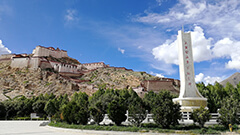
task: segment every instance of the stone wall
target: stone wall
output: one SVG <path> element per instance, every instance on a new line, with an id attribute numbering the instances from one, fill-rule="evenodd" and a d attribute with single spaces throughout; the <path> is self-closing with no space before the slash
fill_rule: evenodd
<path id="1" fill-rule="evenodd" d="M 168 90 L 172 91 L 176 91 L 176 89 L 174 87 L 174 79 L 171 79 L 167 80 L 153 80 L 143 81 L 141 85 L 142 85 L 143 88 L 147 91 L 152 91 L 150 90 L 155 91 Z"/>
<path id="2" fill-rule="evenodd" d="M 39 67 L 42 69 L 52 69 L 52 67 L 50 63 L 51 62 L 45 61 L 40 61 L 40 63 Z"/>
<path id="3" fill-rule="evenodd" d="M 99 68 L 109 67 L 109 65 L 104 64 L 106 63 L 100 62 L 96 62 L 98 63 L 90 63 L 82 64 L 82 66 L 88 70 L 91 70 Z"/>
<path id="4" fill-rule="evenodd" d="M 14 54 L 3 54 L 1 55 L 0 56 L 0 60 L 9 60 L 14 56 L 16 55 Z"/>
<path id="5" fill-rule="evenodd" d="M 31 58 L 28 57 L 14 57 L 13 56 L 12 61 L 10 66 L 13 68 L 23 68 L 28 67 L 29 63 L 29 59 Z"/>
<path id="6" fill-rule="evenodd" d="M 33 56 L 38 56 L 36 57 L 43 56 L 51 56 L 57 58 L 68 57 L 67 52 L 68 51 L 60 50 L 59 48 L 55 49 L 52 47 L 48 47 L 48 48 L 41 46 L 37 46 L 33 51 L 33 53 L 32 51 Z"/>
<path id="7" fill-rule="evenodd" d="M 63 72 L 78 73 L 77 66 L 77 65 L 68 64 L 62 63 L 51 61 L 50 62 L 51 66 L 53 67 L 54 71 L 56 71 L 60 73 Z"/>
<path id="8" fill-rule="evenodd" d="M 41 58 L 37 57 L 31 57 L 30 61 L 29 62 L 29 68 L 34 69 L 36 69 L 41 66 L 40 65 Z"/>

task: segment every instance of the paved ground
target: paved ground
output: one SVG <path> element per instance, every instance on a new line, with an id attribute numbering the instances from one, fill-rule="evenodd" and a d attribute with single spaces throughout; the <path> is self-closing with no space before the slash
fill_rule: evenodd
<path id="1" fill-rule="evenodd" d="M 125 132 L 107 131 L 100 131 L 86 130 L 68 129 L 58 128 L 46 126 L 38 126 L 44 121 L 0 121 L 0 135 L 127 135 L 165 135 L 167 134 L 151 133 L 145 133 L 129 132 Z M 177 135 L 175 134 L 168 134 L 171 135 Z M 228 135 L 232 133 L 227 133 Z"/>
<path id="2" fill-rule="evenodd" d="M 0 121 L 0 135 L 127 135 L 158 135 L 160 134 L 154 133 L 144 133 L 128 132 L 124 132 L 106 131 L 100 131 L 84 130 L 68 129 L 58 128 L 46 126 L 38 126 L 44 121 Z M 161 135 L 165 135 L 163 134 L 162 134 Z"/>

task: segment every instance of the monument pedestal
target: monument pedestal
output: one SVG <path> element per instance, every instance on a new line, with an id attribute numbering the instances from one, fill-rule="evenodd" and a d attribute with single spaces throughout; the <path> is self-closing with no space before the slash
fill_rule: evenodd
<path id="1" fill-rule="evenodd" d="M 206 107 L 207 105 L 207 99 L 205 98 L 192 97 L 188 97 L 186 98 L 177 98 L 173 99 L 174 104 L 175 103 L 179 103 L 181 106 L 181 112 L 191 112 L 195 109 L 199 108 L 201 106 Z"/>

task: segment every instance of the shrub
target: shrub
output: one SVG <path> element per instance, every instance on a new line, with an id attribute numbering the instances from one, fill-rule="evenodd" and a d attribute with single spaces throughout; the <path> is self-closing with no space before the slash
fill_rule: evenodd
<path id="1" fill-rule="evenodd" d="M 233 98 L 229 97 L 231 98 L 226 99 L 223 103 L 223 105 L 220 109 L 219 112 L 220 116 L 218 118 L 218 122 L 223 125 L 224 125 L 227 129 L 229 124 L 235 125 L 233 124 L 239 124 L 240 122 L 240 120 L 237 114 L 239 111 L 240 113 L 240 106 L 238 101 L 233 99 Z"/>
<path id="2" fill-rule="evenodd" d="M 201 106 L 200 108 L 196 109 L 192 112 L 191 117 L 195 123 L 196 122 L 200 124 L 199 125 L 203 128 L 205 123 L 206 122 L 210 120 L 211 116 L 208 109 L 205 109 L 205 108 Z"/>

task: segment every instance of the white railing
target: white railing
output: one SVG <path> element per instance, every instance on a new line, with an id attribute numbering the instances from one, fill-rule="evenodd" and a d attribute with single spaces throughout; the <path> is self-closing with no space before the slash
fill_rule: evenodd
<path id="1" fill-rule="evenodd" d="M 184 124 L 189 124 L 193 123 L 193 120 L 191 118 L 191 112 L 182 112 L 182 118 L 179 122 L 179 123 Z M 212 117 L 211 117 L 210 121 L 205 124 L 218 124 L 217 121 L 217 120 L 220 115 L 219 113 L 210 113 Z M 114 124 L 111 119 L 110 120 L 107 114 L 105 114 L 103 121 L 99 123 L 103 125 Z M 147 114 L 146 118 L 144 119 L 142 123 L 155 123 L 153 119 L 153 114 Z M 128 112 L 128 110 L 126 114 L 125 114 L 127 117 L 126 122 L 125 120 L 122 124 L 126 125 L 130 125 L 131 124 L 130 119 L 132 119 Z M 89 124 L 93 122 L 93 120 L 90 120 Z M 238 113 L 239 119 L 240 117 L 240 113 Z"/>

